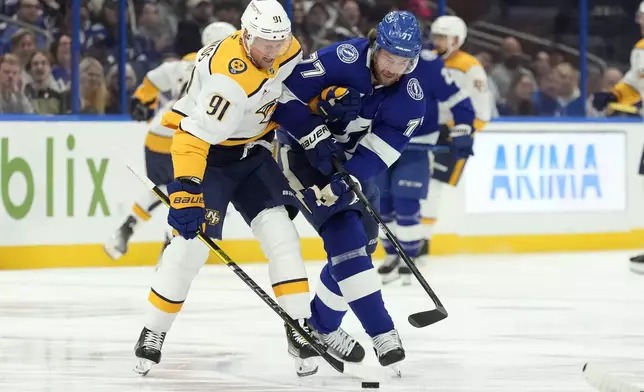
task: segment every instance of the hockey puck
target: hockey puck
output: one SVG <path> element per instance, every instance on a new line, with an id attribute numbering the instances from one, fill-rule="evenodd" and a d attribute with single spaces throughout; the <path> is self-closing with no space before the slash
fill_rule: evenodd
<path id="1" fill-rule="evenodd" d="M 379 382 L 362 382 L 362 388 L 376 389 L 379 388 Z"/>

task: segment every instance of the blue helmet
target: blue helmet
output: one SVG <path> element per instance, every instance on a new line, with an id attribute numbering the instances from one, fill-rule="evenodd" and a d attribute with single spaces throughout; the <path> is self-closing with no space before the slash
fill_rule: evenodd
<path id="1" fill-rule="evenodd" d="M 407 11 L 391 11 L 379 23 L 377 29 L 376 41 L 377 47 L 381 48 L 392 54 L 411 59 L 417 58 L 422 48 L 421 30 L 417 21 L 414 15 Z"/>

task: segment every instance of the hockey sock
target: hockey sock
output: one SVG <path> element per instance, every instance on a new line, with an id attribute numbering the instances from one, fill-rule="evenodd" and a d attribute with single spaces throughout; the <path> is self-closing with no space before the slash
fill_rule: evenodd
<path id="1" fill-rule="evenodd" d="M 392 197 L 381 197 L 380 202 L 380 213 L 384 223 L 385 223 L 392 233 L 396 234 L 396 228 L 395 213 L 393 201 Z M 380 240 L 386 253 L 390 255 L 395 254 L 395 249 L 391 243 L 384 234 L 380 231 L 379 236 Z"/>
<path id="2" fill-rule="evenodd" d="M 134 216 L 137 222 L 143 221 L 144 222 L 150 220 L 151 216 L 151 212 L 161 204 L 157 197 L 151 192 L 147 192 L 141 195 L 137 201 L 133 204 L 132 209 L 132 216 Z M 166 185 L 160 185 L 159 188 L 165 193 L 167 193 L 166 189 Z"/>
<path id="3" fill-rule="evenodd" d="M 310 299 L 308 279 L 300 249 L 300 242 L 298 233 L 284 206 L 272 207 L 261 212 L 252 220 L 250 225 L 254 235 L 258 240 L 265 255 L 269 261 L 269 275 L 274 294 L 280 306 L 294 319 L 308 319 L 311 314 L 309 303 Z"/>
<path id="4" fill-rule="evenodd" d="M 162 260 L 155 274 L 148 298 L 149 302 L 144 320 L 145 327 L 156 332 L 168 332 L 176 316 L 181 309 L 186 298 L 192 281 L 208 258 L 209 250 L 200 240 L 187 240 L 182 237 L 175 237 L 168 246 L 162 256 Z"/>
<path id="5" fill-rule="evenodd" d="M 370 255 L 366 252 L 367 238 L 362 221 L 358 212 L 354 211 L 345 211 L 333 216 L 324 226 L 321 232 L 328 259 L 328 263 L 323 274 L 328 273 L 337 284 L 337 287 L 366 331 L 371 336 L 375 336 L 393 329 L 393 322 L 385 307 L 380 288 L 380 280 L 373 266 Z M 312 309 L 314 326 L 322 325 L 334 330 L 340 326 L 344 313 L 339 311 L 329 312 L 330 306 L 322 300 L 321 296 L 316 294 L 320 301 L 313 300 Z M 337 288 L 326 285 L 330 292 Z M 325 278 L 321 275 L 324 283 Z"/>
<path id="6" fill-rule="evenodd" d="M 420 201 L 415 199 L 394 198 L 393 202 L 396 213 L 397 230 L 396 235 L 406 253 L 411 257 L 417 257 L 421 246 L 421 242 L 423 238 L 423 234 L 420 216 Z"/>

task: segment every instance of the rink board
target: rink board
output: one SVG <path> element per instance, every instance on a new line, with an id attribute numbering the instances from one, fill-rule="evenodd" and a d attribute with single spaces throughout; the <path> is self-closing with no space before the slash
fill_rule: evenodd
<path id="1" fill-rule="evenodd" d="M 644 141 L 642 122 L 493 122 L 477 139 L 475 152 L 458 187 L 443 189 L 440 207 L 440 217 L 432 243 L 432 253 L 439 254 L 601 250 L 644 248 L 644 194 L 642 179 L 637 173 Z M 144 172 L 143 147 L 146 125 L 129 122 L 70 122 L 4 121 L 0 134 L 0 269 L 53 267 L 148 265 L 156 263 L 165 224 L 164 207 L 134 235 L 129 254 L 115 263 L 104 255 L 101 245 L 120 224 L 136 197 L 147 190 L 124 168 L 120 156 Z M 238 213 L 233 210 L 226 213 L 226 227 L 221 245 L 237 262 L 262 261 L 263 255 Z M 305 260 L 325 259 L 321 242 L 307 223 L 299 217 L 296 224 L 302 238 L 302 247 Z"/>

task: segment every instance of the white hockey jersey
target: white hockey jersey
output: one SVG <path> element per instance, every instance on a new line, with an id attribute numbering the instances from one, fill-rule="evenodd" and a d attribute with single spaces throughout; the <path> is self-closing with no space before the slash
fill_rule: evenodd
<path id="1" fill-rule="evenodd" d="M 630 70 L 626 73 L 622 79 L 611 91 L 615 94 L 618 99 L 618 103 L 628 105 L 633 105 L 640 101 L 644 93 L 644 38 L 636 44 L 631 53 L 630 62 Z"/>
<path id="2" fill-rule="evenodd" d="M 172 106 L 181 95 L 186 84 L 194 67 L 194 60 L 197 53 L 192 53 L 183 57 L 181 60 L 164 62 L 156 68 L 147 73 L 142 83 L 135 91 L 134 95 L 140 102 L 149 103 L 149 107 L 156 108 L 156 113 L 152 119 L 148 122 L 149 131 L 146 137 L 145 144 L 146 148 L 154 152 L 165 154 L 170 154 L 172 139 L 174 130 L 163 126 L 162 121 L 163 115 L 172 108 Z M 164 93 L 169 95 L 169 99 L 164 99 Z"/>
<path id="3" fill-rule="evenodd" d="M 451 54 L 449 58 L 445 61 L 445 68 L 449 70 L 450 75 L 459 88 L 467 92 L 471 100 L 475 111 L 476 117 L 474 125 L 474 129 L 479 131 L 489 122 L 492 115 L 494 101 L 488 88 L 487 76 L 480 62 L 473 56 L 463 51 L 459 50 Z M 439 103 L 439 123 L 451 126 L 453 122 L 452 114 L 448 105 Z"/>
<path id="4" fill-rule="evenodd" d="M 257 69 L 248 57 L 242 43 L 241 32 L 237 32 L 224 40 L 213 43 L 203 48 L 197 53 L 195 67 L 186 88 L 186 94 L 174 104 L 171 112 L 165 114 L 162 122 L 164 126 L 178 130 L 174 136 L 172 150 L 176 177 L 185 176 L 195 176 L 201 178 L 201 161 L 191 163 L 178 162 L 175 155 L 207 155 L 207 146 L 212 145 L 236 146 L 252 142 L 258 139 L 277 128 L 277 124 L 270 121 L 279 97 L 282 92 L 282 84 L 302 58 L 300 43 L 294 39 L 287 53 L 277 58 L 273 67 L 267 70 Z M 189 153 L 195 149 L 200 152 Z"/>

